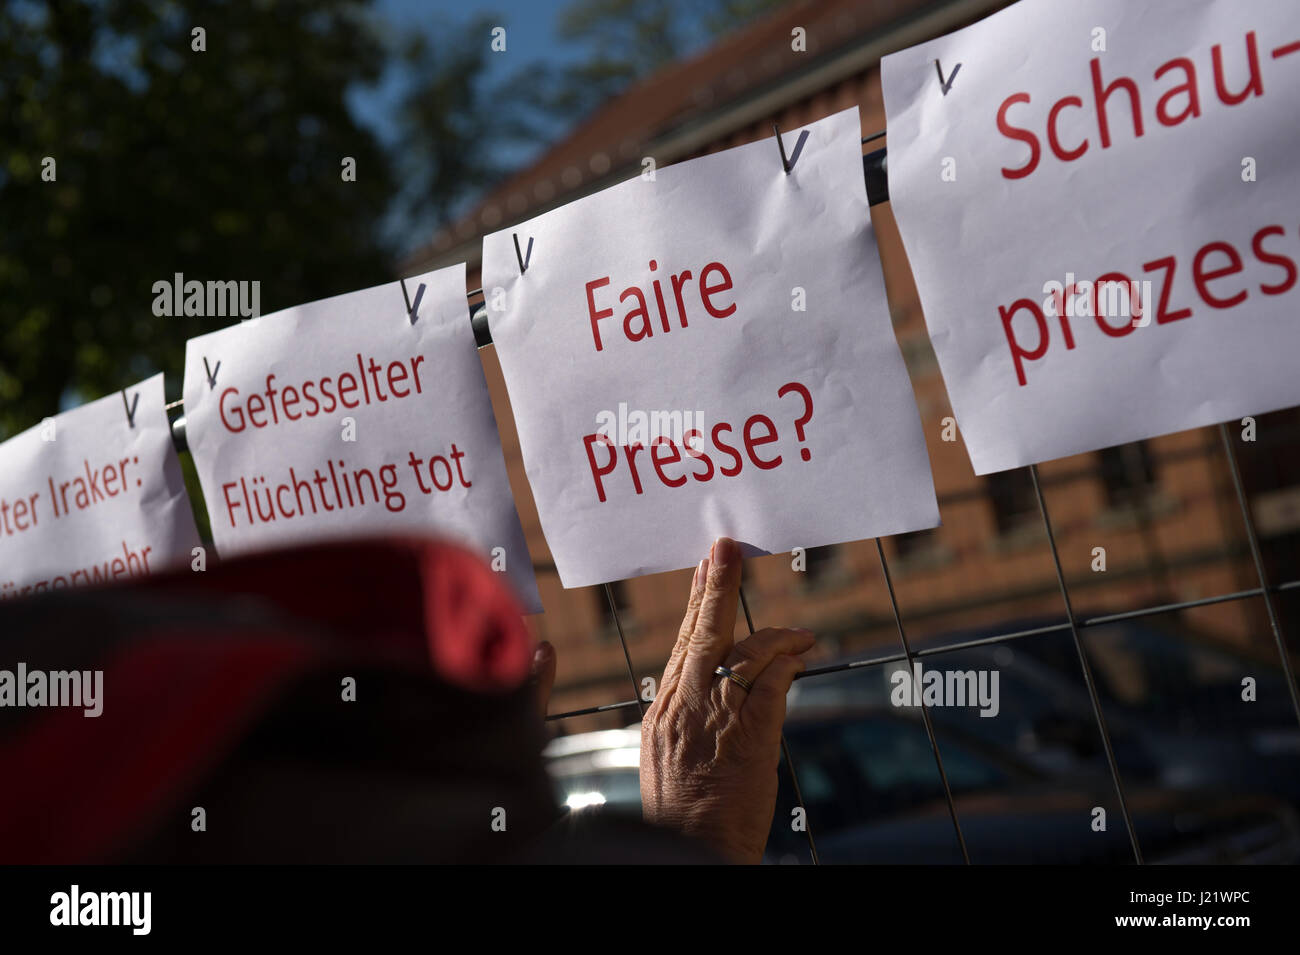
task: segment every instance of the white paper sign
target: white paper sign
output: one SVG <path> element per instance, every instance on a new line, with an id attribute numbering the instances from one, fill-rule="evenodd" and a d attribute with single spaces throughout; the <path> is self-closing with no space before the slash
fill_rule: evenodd
<path id="1" fill-rule="evenodd" d="M 492 408 L 467 311 L 463 264 L 405 280 L 414 316 L 409 314 L 401 283 L 395 282 L 295 307 L 192 339 L 187 344 L 184 395 L 188 438 L 206 498 L 214 541 L 221 555 L 230 556 L 292 543 L 387 534 L 433 533 L 463 542 L 508 575 L 528 612 L 541 610 L 533 569 L 511 493 Z"/>
<path id="2" fill-rule="evenodd" d="M 192 559 L 192 549 L 200 544 L 166 415 L 163 376 L 159 374 L 125 389 L 51 418 L 0 445 L 0 600 L 86 585 L 119 582 L 152 574 Z"/>
<path id="3" fill-rule="evenodd" d="M 888 132 L 890 194 L 952 405 L 976 472 L 982 474 L 1300 403 L 1297 263 L 1300 259 L 1300 4 L 1233 0 L 1093 1 L 1024 0 L 971 27 L 885 58 L 882 68 Z"/>
<path id="4" fill-rule="evenodd" d="M 587 197 L 485 239 L 483 272 L 489 319 L 519 429 L 524 462 L 562 583 L 568 588 L 695 565 L 712 539 L 725 534 L 761 552 L 779 552 L 935 526 L 937 508 L 917 409 L 890 323 L 864 185 L 857 108 L 783 135 L 793 169 L 786 175 L 775 138 L 665 168 Z M 528 267 L 521 276 L 513 236 Z"/>

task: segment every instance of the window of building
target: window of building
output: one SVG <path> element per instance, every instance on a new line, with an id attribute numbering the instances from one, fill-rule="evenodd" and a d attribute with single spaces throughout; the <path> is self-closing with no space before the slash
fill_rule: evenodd
<path id="1" fill-rule="evenodd" d="M 825 585 L 832 578 L 838 555 L 838 549 L 834 544 L 820 547 L 808 548 L 805 553 L 806 567 L 804 577 L 804 585 L 811 588 Z"/>
<path id="2" fill-rule="evenodd" d="M 938 543 L 937 529 L 932 528 L 895 535 L 892 539 L 894 543 L 896 556 L 901 560 L 907 560 L 932 551 Z"/>
<path id="3" fill-rule="evenodd" d="M 991 474 L 984 477 L 998 532 L 1004 534 L 1021 527 L 1027 523 L 1039 520 L 1039 509 L 1032 479 L 1028 470 L 1023 467 Z"/>
<path id="4" fill-rule="evenodd" d="M 1147 441 L 1133 443 L 1104 449 L 1098 452 L 1100 477 L 1104 487 L 1108 505 L 1112 507 L 1132 506 L 1148 491 L 1155 481 L 1154 463 Z"/>

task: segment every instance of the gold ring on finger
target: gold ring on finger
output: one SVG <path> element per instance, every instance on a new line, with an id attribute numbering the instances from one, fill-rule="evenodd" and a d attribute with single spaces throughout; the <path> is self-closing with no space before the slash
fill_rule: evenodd
<path id="1" fill-rule="evenodd" d="M 714 669 L 714 674 L 725 677 L 737 684 L 747 693 L 751 691 L 753 687 L 753 683 L 748 679 L 725 666 L 719 665 Z"/>

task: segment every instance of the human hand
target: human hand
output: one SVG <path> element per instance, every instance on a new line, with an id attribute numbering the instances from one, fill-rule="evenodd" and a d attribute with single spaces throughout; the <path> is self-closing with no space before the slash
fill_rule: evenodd
<path id="1" fill-rule="evenodd" d="M 814 635 L 807 630 L 767 628 L 734 643 L 742 559 L 737 543 L 721 537 L 697 569 L 683 622 L 656 697 L 643 716 L 640 758 L 640 783 L 644 818 L 651 823 L 669 826 L 704 841 L 730 861 L 756 864 L 761 860 L 775 809 L 781 734 L 786 708 L 786 694 L 805 663 L 799 657 L 814 645 Z M 753 685 L 749 692 L 729 678 L 713 673 L 722 664 Z"/>

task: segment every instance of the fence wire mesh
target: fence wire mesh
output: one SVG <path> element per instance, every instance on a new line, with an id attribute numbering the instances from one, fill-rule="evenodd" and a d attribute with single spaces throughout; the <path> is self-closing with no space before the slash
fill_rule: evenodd
<path id="1" fill-rule="evenodd" d="M 1300 589 L 1300 580 L 1268 581 L 1255 522 L 1228 427 L 1221 423 L 1218 428 L 1238 509 L 1242 519 L 1258 586 L 1199 598 L 1143 606 L 1111 613 L 1081 617 L 1074 609 L 1038 468 L 1032 465 L 1025 469 L 1031 482 L 1059 588 L 1064 615 L 1061 623 L 1004 632 L 981 638 L 918 649 L 911 648 L 881 539 L 874 542 L 900 645 L 900 651 L 806 669 L 796 680 L 811 680 L 841 672 L 905 663 L 910 671 L 918 659 L 976 647 L 985 647 L 1054 634 L 1070 633 L 1118 803 L 1134 862 L 1143 864 L 1145 859 L 1131 812 L 1113 742 L 1081 632 L 1090 628 L 1231 602 L 1262 598 L 1297 722 L 1300 723 L 1300 695 L 1274 597 Z M 547 715 L 550 722 L 637 707 L 643 715 L 645 707 L 614 592 L 608 583 L 603 587 L 627 665 L 634 698 Z M 962 861 L 970 865 L 971 857 L 962 829 L 960 815 L 944 766 L 942 748 L 928 707 L 922 699 L 920 711 Z M 783 736 L 783 762 L 799 804 L 804 803 L 799 788 L 797 767 Z M 813 835 L 816 819 L 808 819 L 804 830 L 811 860 L 819 862 Z M 742 589 L 741 599 L 749 633 L 755 632 L 749 606 Z M 952 504 L 970 496 L 970 492 L 941 496 L 941 504 Z M 1208 454 L 1211 447 L 1201 445 L 1174 457 Z M 1160 573 L 1165 573 L 1158 560 L 1151 560 Z"/>

